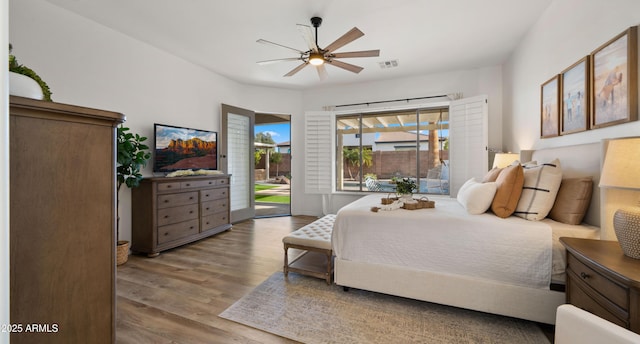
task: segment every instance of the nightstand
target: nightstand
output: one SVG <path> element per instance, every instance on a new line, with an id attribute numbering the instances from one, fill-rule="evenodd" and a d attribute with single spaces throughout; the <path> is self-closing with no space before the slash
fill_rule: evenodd
<path id="1" fill-rule="evenodd" d="M 566 302 L 588 311 L 598 316 L 640 334 L 640 261 L 624 255 L 617 241 L 608 241 L 562 237 L 559 241 L 567 248 L 566 290 Z"/>

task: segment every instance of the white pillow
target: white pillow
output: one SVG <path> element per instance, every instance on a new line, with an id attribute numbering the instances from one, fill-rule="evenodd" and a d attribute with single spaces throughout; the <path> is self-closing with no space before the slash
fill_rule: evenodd
<path id="1" fill-rule="evenodd" d="M 544 219 L 549 213 L 554 204 L 562 179 L 562 170 L 559 160 L 556 159 L 548 163 L 532 166 L 524 166 L 524 186 L 517 206 L 514 215 L 530 220 L 538 221 Z"/>
<path id="2" fill-rule="evenodd" d="M 473 178 L 464 183 L 460 189 L 459 189 L 457 197 L 458 202 L 466 209 L 468 213 L 475 215 L 485 213 L 491 205 L 497 189 L 496 183 L 492 182 L 480 183 Z"/>

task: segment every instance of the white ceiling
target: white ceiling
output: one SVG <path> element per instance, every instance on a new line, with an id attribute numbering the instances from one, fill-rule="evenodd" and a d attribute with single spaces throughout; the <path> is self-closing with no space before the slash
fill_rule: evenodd
<path id="1" fill-rule="evenodd" d="M 296 89 L 304 89 L 320 85 L 345 84 L 499 65 L 505 61 L 522 38 L 553 0 L 331 0 L 237 0 L 227 1 L 205 0 L 46 0 L 52 3 L 222 75 L 242 83 Z M 308 49 L 295 24 L 311 25 L 310 18 L 314 16 L 323 17 L 323 22 L 318 31 L 318 45 L 323 48 L 355 26 L 364 32 L 364 36 L 335 51 L 340 52 L 381 49 L 380 57 L 342 59 L 365 69 L 357 74 L 327 65 L 328 79 L 321 82 L 313 66 L 308 66 L 292 77 L 282 77 L 301 62 L 291 61 L 259 66 L 257 61 L 298 56 L 294 52 L 284 48 L 256 43 L 260 38 L 301 50 Z M 378 63 L 390 60 L 398 60 L 398 68 L 381 69 Z"/>

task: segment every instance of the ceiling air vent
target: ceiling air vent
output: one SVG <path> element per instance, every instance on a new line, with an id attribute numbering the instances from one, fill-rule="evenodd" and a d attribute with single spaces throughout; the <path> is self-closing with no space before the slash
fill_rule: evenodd
<path id="1" fill-rule="evenodd" d="M 379 62 L 380 68 L 383 69 L 393 68 L 398 67 L 398 60 L 391 60 L 387 61 Z"/>

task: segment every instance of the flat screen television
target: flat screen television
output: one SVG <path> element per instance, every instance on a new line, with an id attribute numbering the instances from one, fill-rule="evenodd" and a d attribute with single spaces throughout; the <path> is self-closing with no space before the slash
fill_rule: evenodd
<path id="1" fill-rule="evenodd" d="M 153 171 L 157 173 L 167 173 L 173 171 L 191 169 L 195 171 L 200 169 L 215 170 L 218 168 L 217 164 L 218 160 L 217 149 L 217 132 L 160 124 L 155 123 L 154 126 L 154 148 Z"/>

